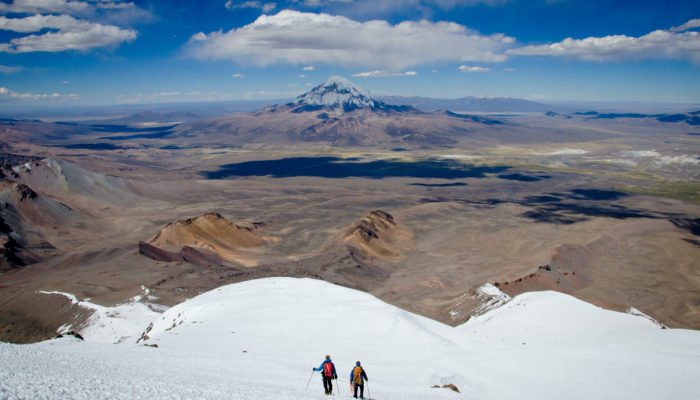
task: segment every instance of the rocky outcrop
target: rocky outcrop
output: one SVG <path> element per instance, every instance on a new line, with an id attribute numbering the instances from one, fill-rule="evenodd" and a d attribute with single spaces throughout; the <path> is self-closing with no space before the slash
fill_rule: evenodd
<path id="1" fill-rule="evenodd" d="M 538 266 L 533 272 L 514 279 L 494 283 L 494 285 L 508 295 L 513 296 L 530 291 L 553 290 L 569 294 L 573 293 L 590 285 L 592 280 L 588 273 L 591 260 L 590 250 L 587 246 L 564 244 L 554 249 L 548 264 Z"/>

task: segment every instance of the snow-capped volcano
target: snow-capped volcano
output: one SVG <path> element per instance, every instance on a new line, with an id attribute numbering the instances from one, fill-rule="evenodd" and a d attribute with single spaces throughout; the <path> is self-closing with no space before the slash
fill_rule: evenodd
<path id="1" fill-rule="evenodd" d="M 384 103 L 371 96 L 369 92 L 356 86 L 351 82 L 343 77 L 335 76 L 331 76 L 328 80 L 302 95 L 298 96 L 294 104 L 298 106 L 309 106 L 313 108 L 321 107 L 336 108 L 341 108 L 346 111 L 362 108 L 367 108 L 374 109 L 383 107 Z"/>

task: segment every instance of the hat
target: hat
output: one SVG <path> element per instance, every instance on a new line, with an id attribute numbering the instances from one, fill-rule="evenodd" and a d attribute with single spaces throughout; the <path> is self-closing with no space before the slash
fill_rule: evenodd
<path id="1" fill-rule="evenodd" d="M 330 355 L 326 355 L 325 357 L 326 359 L 330 359 L 331 358 Z"/>
<path id="2" fill-rule="evenodd" d="M 360 361 L 357 361 L 356 364 L 358 366 L 362 365 L 361 364 Z"/>

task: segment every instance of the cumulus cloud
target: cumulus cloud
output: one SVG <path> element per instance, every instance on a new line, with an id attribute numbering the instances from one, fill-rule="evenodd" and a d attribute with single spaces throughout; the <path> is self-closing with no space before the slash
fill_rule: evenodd
<path id="1" fill-rule="evenodd" d="M 454 22 L 407 21 L 394 25 L 382 20 L 359 22 L 345 17 L 285 10 L 273 15 L 262 15 L 251 24 L 225 32 L 199 33 L 192 36 L 186 46 L 188 53 L 196 58 L 217 60 L 226 59 L 263 66 L 278 63 L 302 64 L 313 63 L 333 63 L 399 71 L 408 67 L 432 62 L 457 61 L 499 62 L 507 60 L 503 52 L 515 40 L 500 33 L 488 36 L 480 34 Z"/>
<path id="2" fill-rule="evenodd" d="M 69 50 L 84 50 L 92 48 L 121 44 L 122 42 L 134 40 L 137 35 L 136 31 L 129 29 L 123 29 L 113 25 L 106 25 L 77 19 L 69 15 L 37 15 L 21 18 L 7 18 L 0 15 L 0 30 L 7 30 L 22 33 L 37 32 L 47 28 L 57 30 L 38 35 L 30 35 L 12 39 L 7 43 L 0 43 L 0 52 L 19 53 L 43 51 L 41 52 L 59 52 Z"/>
<path id="3" fill-rule="evenodd" d="M 469 73 L 478 72 L 489 72 L 490 68 L 481 67 L 477 66 L 470 66 L 462 65 L 457 68 L 461 71 Z"/>
<path id="4" fill-rule="evenodd" d="M 658 58 L 681 59 L 689 59 L 696 63 L 700 63 L 700 33 L 695 31 L 675 32 L 668 30 L 657 30 L 639 37 L 632 37 L 624 35 L 611 35 L 603 37 L 590 37 L 583 39 L 576 39 L 568 38 L 558 43 L 539 45 L 533 45 L 507 50 L 508 54 L 519 55 L 568 56 L 590 61 L 602 61 L 628 59 L 649 59 Z M 692 20 L 683 25 L 693 26 L 697 20 Z M 688 29 L 679 26 L 677 31 Z"/>
<path id="5" fill-rule="evenodd" d="M 232 77 L 237 78 L 243 78 L 246 76 L 243 74 L 239 73 L 236 73 L 232 74 Z"/>
<path id="6" fill-rule="evenodd" d="M 6 43 L 0 43 L 0 52 L 18 53 L 39 51 L 58 52 L 69 50 L 86 50 L 91 48 L 118 45 L 126 41 L 134 40 L 137 34 L 135 30 L 122 26 L 138 21 L 146 21 L 152 18 L 151 13 L 137 7 L 133 2 L 94 0 L 87 1 L 69 0 L 15 0 L 11 3 L 0 3 L 0 14 L 13 15 L 10 17 L 0 16 L 0 30 L 24 33 L 41 32 L 36 34 L 14 38 Z M 39 32 L 47 29 L 51 31 Z"/>
<path id="7" fill-rule="evenodd" d="M 276 8 L 276 3 L 274 2 L 263 3 L 259 1 L 242 1 L 244 2 L 229 0 L 225 4 L 225 8 L 232 10 L 247 8 L 260 9 L 264 13 L 268 13 L 272 11 Z"/>
<path id="8" fill-rule="evenodd" d="M 7 18 L 0 15 L 0 30 L 6 30 L 23 33 L 34 32 L 47 28 L 58 29 L 80 29 L 85 26 L 90 24 L 89 22 L 76 19 L 68 15 L 61 15 L 57 16 L 49 15 L 38 15 L 22 18 Z"/>
<path id="9" fill-rule="evenodd" d="M 307 71 L 313 71 L 314 69 L 314 67 L 312 66 L 304 66 L 302 69 L 302 70 Z"/>
<path id="10" fill-rule="evenodd" d="M 46 94 L 23 93 L 19 93 L 5 87 L 0 87 L 0 100 L 18 99 L 31 100 L 74 100 L 78 98 L 78 95 L 74 94 L 70 94 L 66 95 L 58 93 Z"/>
<path id="11" fill-rule="evenodd" d="M 31 32 L 47 28 L 53 28 L 60 29 L 56 32 L 49 32 L 39 35 L 30 35 L 12 39 L 9 43 L 0 43 L 0 52 L 16 53 L 35 52 L 59 52 L 69 50 L 84 50 L 92 48 L 121 44 L 122 42 L 135 40 L 137 34 L 135 30 L 121 28 L 111 25 L 105 25 L 75 19 L 69 16 L 64 15 L 55 17 L 47 16 L 36 16 L 27 18 L 42 17 L 49 18 L 46 26 L 36 26 L 33 21 L 21 21 L 27 19 L 16 20 L 11 24 L 16 32 Z M 0 25 L 4 21 L 0 20 Z"/>

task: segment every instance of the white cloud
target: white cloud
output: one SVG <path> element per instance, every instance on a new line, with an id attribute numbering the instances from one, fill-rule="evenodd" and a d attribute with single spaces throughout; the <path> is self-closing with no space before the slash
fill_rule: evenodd
<path id="1" fill-rule="evenodd" d="M 59 52 L 69 50 L 86 50 L 91 48 L 115 45 L 134 40 L 137 34 L 134 30 L 121 28 L 111 25 L 105 25 L 75 19 L 69 16 L 59 16 L 60 22 L 56 20 L 49 20 L 53 23 L 66 25 L 61 27 L 51 26 L 46 26 L 60 29 L 56 32 L 49 32 L 39 35 L 30 35 L 12 39 L 9 43 L 0 43 L 0 52 L 16 53 L 35 52 L 39 51 L 46 52 Z M 20 22 L 18 28 L 30 29 L 33 24 Z M 73 24 L 65 21 L 74 20 Z"/>
<path id="2" fill-rule="evenodd" d="M 301 74 L 297 77 L 301 78 L 305 78 L 306 76 L 303 74 Z"/>
<path id="3" fill-rule="evenodd" d="M 52 30 L 35 36 L 35 34 L 13 38 L 9 43 L 0 43 L 0 52 L 19 53 L 40 51 L 47 52 L 59 52 L 69 50 L 86 50 L 91 48 L 115 45 L 134 40 L 138 34 L 135 30 L 122 28 L 114 25 L 110 25 L 77 18 L 67 14 L 57 15 L 46 15 L 36 14 L 19 18 L 10 18 L 0 15 L 0 30 L 11 31 L 21 33 L 39 32 L 46 29 Z M 113 2 L 84 2 L 57 0 L 16 0 L 11 4 L 5 4 L 0 7 L 0 11 L 18 12 L 24 10 L 23 12 L 40 11 L 53 12 L 83 10 L 87 7 L 113 9 L 134 8 L 133 3 Z"/>
<path id="4" fill-rule="evenodd" d="M 313 71 L 314 69 L 314 67 L 312 66 L 306 66 L 301 69 L 304 71 Z"/>
<path id="5" fill-rule="evenodd" d="M 418 74 L 416 71 L 398 72 L 392 72 L 384 70 L 376 70 L 372 71 L 363 72 L 352 74 L 353 77 L 386 77 L 407 76 L 415 76 Z"/>
<path id="6" fill-rule="evenodd" d="M 23 13 L 39 13 L 43 12 L 52 13 L 73 13 L 82 11 L 91 6 L 88 2 L 60 0 L 14 0 L 12 4 L 0 3 L 0 12 Z"/>
<path id="7" fill-rule="evenodd" d="M 59 83 L 66 84 L 70 84 L 70 81 L 68 80 L 64 80 Z"/>
<path id="8" fill-rule="evenodd" d="M 276 3 L 272 2 L 273 3 L 267 3 L 263 4 L 262 11 L 264 13 L 268 13 L 272 11 L 276 8 Z"/>
<path id="9" fill-rule="evenodd" d="M 73 100 L 78 99 L 79 96 L 75 94 L 70 94 L 66 95 L 58 93 L 46 94 L 23 93 L 19 93 L 5 87 L 0 87 L 0 100 L 6 100 L 10 99 L 14 100 L 18 99 L 23 100 Z"/>
<path id="10" fill-rule="evenodd" d="M 0 65 L 0 73 L 5 74 L 10 74 L 18 72 L 24 69 L 23 67 L 19 66 L 10 66 Z"/>
<path id="11" fill-rule="evenodd" d="M 261 8 L 262 6 L 261 2 L 259 1 L 245 1 L 241 3 L 232 0 L 228 0 L 225 4 L 225 8 L 232 10 L 234 10 L 240 8 Z"/>
<path id="12" fill-rule="evenodd" d="M 90 22 L 76 19 L 68 15 L 61 15 L 57 16 L 49 15 L 40 15 L 35 15 L 23 18 L 7 18 L 0 15 L 0 30 L 7 30 L 22 33 L 36 32 L 46 28 L 64 30 L 71 30 L 82 29 L 91 24 Z"/>
<path id="13" fill-rule="evenodd" d="M 603 37 L 590 37 L 583 39 L 575 39 L 569 38 L 557 43 L 541 45 L 534 45 L 508 50 L 507 54 L 520 55 L 567 56 L 592 61 L 602 61 L 628 59 L 649 59 L 658 58 L 681 59 L 689 59 L 700 64 L 700 33 L 693 31 L 679 33 L 663 30 L 656 30 L 640 37 L 632 37 L 624 35 L 611 35 Z"/>
<path id="14" fill-rule="evenodd" d="M 673 32 L 680 32 L 695 28 L 700 27 L 700 19 L 693 19 L 691 20 L 690 20 L 684 24 L 679 26 L 670 28 L 669 30 Z"/>
<path id="15" fill-rule="evenodd" d="M 0 13 L 44 13 L 81 14 L 90 13 L 99 10 L 117 11 L 132 8 L 137 8 L 133 2 L 117 1 L 83 1 L 61 0 L 15 0 L 10 4 L 4 3 L 0 3 Z"/>
<path id="16" fill-rule="evenodd" d="M 243 74 L 239 73 L 235 73 L 231 75 L 232 77 L 237 78 L 243 78 L 246 76 Z"/>
<path id="17" fill-rule="evenodd" d="M 86 50 L 92 48 L 119 44 L 125 41 L 130 41 L 136 38 L 135 31 L 129 30 L 122 30 L 116 27 L 97 24 L 89 29 L 78 32 L 67 32 L 47 33 L 43 35 L 32 35 L 16 39 L 12 39 L 10 43 L 0 43 L 0 52 L 16 53 L 35 52 L 60 52 L 70 50 Z"/>
<path id="18" fill-rule="evenodd" d="M 434 62 L 459 61 L 501 62 L 506 60 L 503 50 L 513 44 L 514 39 L 501 34 L 487 36 L 481 35 L 453 22 L 407 21 L 394 25 L 382 20 L 359 22 L 345 17 L 285 10 L 273 15 L 262 15 L 251 24 L 226 32 L 199 33 L 192 36 L 186 46 L 191 56 L 204 59 L 228 59 L 263 66 L 278 63 L 302 64 L 309 63 L 331 63 L 387 69 L 397 71 L 412 66 Z"/>
<path id="19" fill-rule="evenodd" d="M 373 71 L 369 71 L 357 73 L 352 74 L 353 77 L 381 77 L 394 76 L 401 75 L 397 73 L 389 73 L 383 70 L 375 70 Z"/>
<path id="20" fill-rule="evenodd" d="M 457 68 L 461 71 L 469 73 L 478 72 L 489 72 L 490 68 L 481 67 L 477 66 L 470 66 L 462 65 Z"/>
<path id="21" fill-rule="evenodd" d="M 247 8 L 260 9 L 264 13 L 268 13 L 272 11 L 277 7 L 275 2 L 262 3 L 261 1 L 246 1 L 240 2 L 229 0 L 225 3 L 225 7 L 230 10 L 234 10 L 243 8 Z"/>

